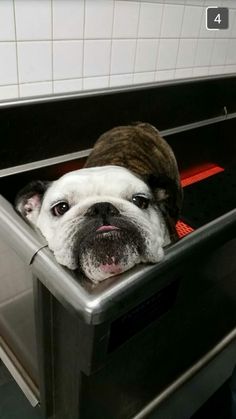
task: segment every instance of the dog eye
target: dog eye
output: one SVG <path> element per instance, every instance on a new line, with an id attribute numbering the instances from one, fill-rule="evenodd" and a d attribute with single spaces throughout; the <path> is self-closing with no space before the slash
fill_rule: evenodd
<path id="1" fill-rule="evenodd" d="M 143 195 L 137 194 L 136 194 L 132 196 L 132 202 L 137 206 L 142 209 L 147 209 L 150 201 L 150 199 Z"/>
<path id="2" fill-rule="evenodd" d="M 60 202 L 54 206 L 51 210 L 53 215 L 56 216 L 62 216 L 63 214 L 69 210 L 69 204 L 66 202 Z"/>

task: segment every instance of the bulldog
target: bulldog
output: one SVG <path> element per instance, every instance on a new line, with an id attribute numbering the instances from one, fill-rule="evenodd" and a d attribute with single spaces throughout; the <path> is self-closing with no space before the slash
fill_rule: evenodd
<path id="1" fill-rule="evenodd" d="M 97 283 L 127 270 L 140 263 L 156 263 L 164 257 L 164 247 L 176 239 L 175 224 L 178 218 L 182 197 L 182 193 L 177 165 L 173 152 L 155 128 L 148 124 L 141 124 L 118 127 L 103 134 L 97 142 L 83 169 L 70 172 L 53 182 L 34 181 L 21 190 L 16 199 L 16 209 L 31 225 L 40 230 L 59 263 L 72 270 L 79 270 L 93 282 Z"/>

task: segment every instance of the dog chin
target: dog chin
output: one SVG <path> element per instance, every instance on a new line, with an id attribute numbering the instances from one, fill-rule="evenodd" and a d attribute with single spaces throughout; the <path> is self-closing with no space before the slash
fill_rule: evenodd
<path id="1" fill-rule="evenodd" d="M 131 249 L 127 246 L 123 248 L 124 256 L 119 258 L 114 254 L 113 256 L 110 251 L 110 255 L 105 255 L 103 261 L 102 261 L 96 257 L 96 253 L 92 250 L 86 252 L 86 254 L 81 255 L 80 261 L 80 265 L 81 269 L 85 275 L 94 283 L 98 283 L 112 276 L 118 275 L 130 269 L 141 262 L 141 259 L 136 249 Z"/>
<path id="2" fill-rule="evenodd" d="M 140 246 L 141 237 L 133 237 L 129 234 L 119 229 L 115 229 L 110 231 L 92 234 L 88 236 L 82 241 L 80 242 L 79 251 L 79 260 L 80 268 L 87 277 L 95 283 L 100 282 L 109 277 L 117 275 L 124 272 L 141 262 L 140 254 L 141 244 Z"/>

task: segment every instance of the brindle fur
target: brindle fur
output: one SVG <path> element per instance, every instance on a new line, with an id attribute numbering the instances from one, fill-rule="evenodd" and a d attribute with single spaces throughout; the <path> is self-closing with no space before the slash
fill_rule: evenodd
<path id="1" fill-rule="evenodd" d="M 106 132 L 100 136 L 86 162 L 85 167 L 89 167 L 109 165 L 115 165 L 125 167 L 136 174 L 148 183 L 153 193 L 155 201 L 161 210 L 164 216 L 171 236 L 171 240 L 175 242 L 177 235 L 175 225 L 179 217 L 182 204 L 182 190 L 177 163 L 173 151 L 164 139 L 160 135 L 157 129 L 148 123 L 138 123 L 134 125 L 118 126 Z"/>

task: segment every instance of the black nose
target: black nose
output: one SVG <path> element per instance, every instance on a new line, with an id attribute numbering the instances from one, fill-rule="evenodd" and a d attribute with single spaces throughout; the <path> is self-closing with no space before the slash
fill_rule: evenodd
<path id="1" fill-rule="evenodd" d="M 107 217 L 108 216 L 115 216 L 119 215 L 119 211 L 118 210 L 115 206 L 108 202 L 98 202 L 100 203 L 93 204 L 87 211 L 86 215 L 92 217 L 100 217 L 103 219 Z"/>

